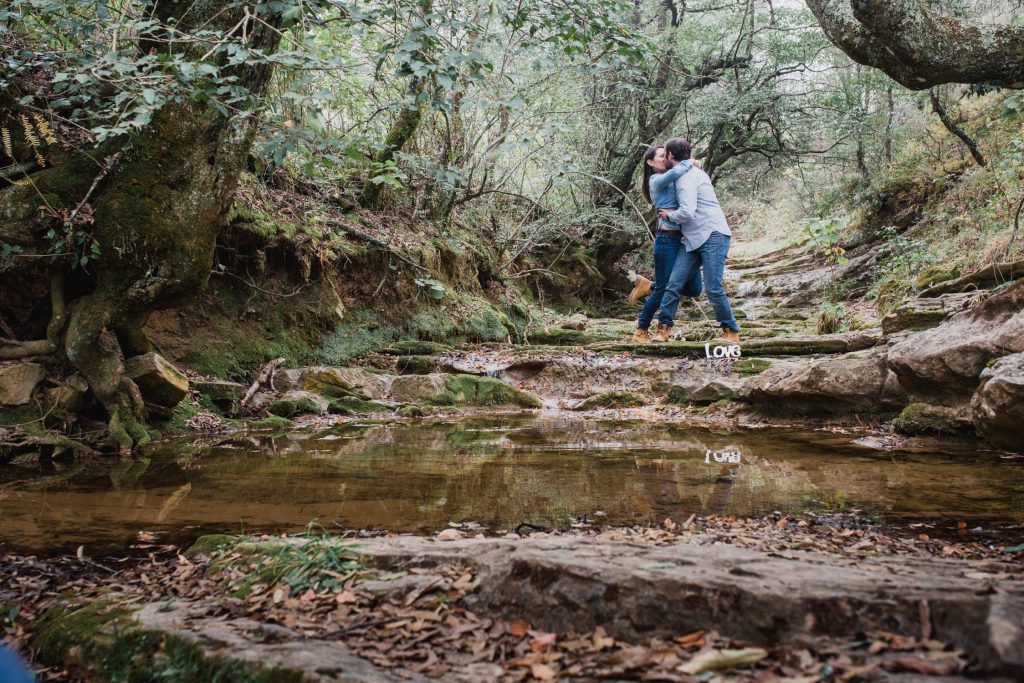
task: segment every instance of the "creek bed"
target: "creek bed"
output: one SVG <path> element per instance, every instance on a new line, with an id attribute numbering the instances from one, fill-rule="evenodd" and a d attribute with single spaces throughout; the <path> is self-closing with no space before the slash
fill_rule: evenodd
<path id="1" fill-rule="evenodd" d="M 779 430 L 716 433 L 661 424 L 606 421 L 568 416 L 505 415 L 435 422 L 399 423 L 348 423 L 324 431 L 225 435 L 210 446 L 184 439 L 152 445 L 130 460 L 103 460 L 41 465 L 33 462 L 0 466 L 0 546 L 11 552 L 62 553 L 83 545 L 91 556 L 120 552 L 140 540 L 185 543 L 200 535 L 217 532 L 296 532 L 313 522 L 329 530 L 372 529 L 429 534 L 456 522 L 474 522 L 490 532 L 511 528 L 521 521 L 565 527 L 585 517 L 591 523 L 625 525 L 705 515 L 822 514 L 857 512 L 883 524 L 926 524 L 930 533 L 1019 528 L 1024 521 L 1024 462 L 971 451 L 898 454 L 855 445 L 850 435 Z"/>

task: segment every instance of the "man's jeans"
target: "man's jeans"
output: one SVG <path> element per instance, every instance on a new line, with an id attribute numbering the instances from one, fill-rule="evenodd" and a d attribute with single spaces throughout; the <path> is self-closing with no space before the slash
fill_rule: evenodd
<path id="1" fill-rule="evenodd" d="M 682 249 L 681 232 L 660 230 L 655 240 L 653 251 L 655 277 L 652 292 L 647 298 L 638 320 L 637 327 L 645 330 L 649 328 L 654 316 L 662 302 L 678 254 Z M 684 285 L 675 296 L 677 307 L 679 296 L 696 297 L 700 295 L 702 288 L 702 280 L 700 270 L 696 269 L 688 278 Z"/>
<path id="2" fill-rule="evenodd" d="M 732 237 L 714 231 L 705 242 L 695 250 L 688 252 L 683 248 L 678 249 L 676 259 L 663 295 L 659 317 L 659 323 L 666 326 L 672 326 L 674 317 L 678 308 L 680 296 L 689 289 L 682 284 L 689 283 L 690 278 L 703 267 L 706 294 L 714 309 L 717 320 L 722 327 L 738 332 L 739 327 L 735 319 L 725 292 L 723 279 L 726 260 Z"/>

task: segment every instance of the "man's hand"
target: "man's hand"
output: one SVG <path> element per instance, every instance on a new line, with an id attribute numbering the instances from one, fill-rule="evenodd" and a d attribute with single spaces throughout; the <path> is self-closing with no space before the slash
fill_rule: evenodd
<path id="1" fill-rule="evenodd" d="M 693 165 L 699 169 L 702 169 L 702 162 L 698 159 L 694 158 L 691 160 Z"/>
<path id="2" fill-rule="evenodd" d="M 667 219 L 669 214 L 672 212 L 668 209 L 659 209 L 658 211 L 658 215 L 660 219 Z"/>

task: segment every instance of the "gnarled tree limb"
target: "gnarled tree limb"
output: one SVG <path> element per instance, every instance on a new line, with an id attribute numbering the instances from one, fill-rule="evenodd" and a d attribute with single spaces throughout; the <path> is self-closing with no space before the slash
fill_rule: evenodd
<path id="1" fill-rule="evenodd" d="M 1024 88 L 1024 28 L 1009 25 L 968 23 L 930 11 L 921 0 L 804 0 L 829 38 L 856 62 L 878 68 L 907 88 L 921 90 L 945 83 L 986 83 L 1012 88 Z"/>

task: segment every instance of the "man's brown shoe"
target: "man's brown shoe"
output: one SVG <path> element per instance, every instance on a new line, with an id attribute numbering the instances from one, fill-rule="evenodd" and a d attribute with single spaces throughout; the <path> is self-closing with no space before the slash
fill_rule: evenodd
<path id="1" fill-rule="evenodd" d="M 739 333 L 728 328 L 723 328 L 721 333 L 718 338 L 722 340 L 731 344 L 735 344 L 740 342 L 740 337 Z"/>
<path id="2" fill-rule="evenodd" d="M 645 329 L 637 328 L 634 333 L 632 339 L 633 343 L 650 343 L 652 339 L 651 333 Z"/>
<path id="3" fill-rule="evenodd" d="M 635 305 L 640 299 L 648 297 L 653 290 L 653 282 L 647 278 L 635 273 L 631 273 L 634 286 L 629 296 L 629 302 L 630 306 Z"/>
<path id="4" fill-rule="evenodd" d="M 657 329 L 651 338 L 651 341 L 657 343 L 669 342 L 669 336 L 673 328 L 663 325 L 659 325 Z"/>

